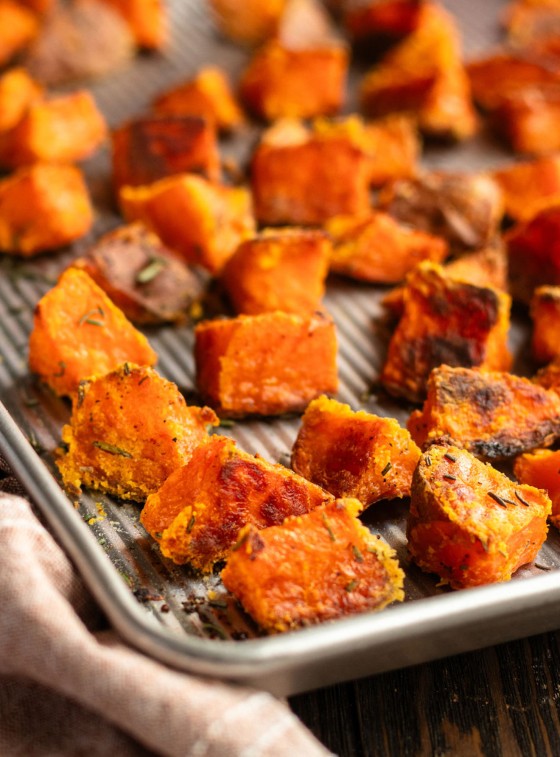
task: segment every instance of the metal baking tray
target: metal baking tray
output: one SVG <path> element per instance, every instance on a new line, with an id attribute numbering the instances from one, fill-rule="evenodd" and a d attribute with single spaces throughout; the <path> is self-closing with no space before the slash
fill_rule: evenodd
<path id="1" fill-rule="evenodd" d="M 139 523 L 139 506 L 86 492 L 77 503 L 70 501 L 58 485 L 54 457 L 62 425 L 68 420 L 71 408 L 28 375 L 27 348 L 34 306 L 65 265 L 103 231 L 119 223 L 111 198 L 108 153 L 103 151 L 84 166 L 99 215 L 94 232 L 71 249 L 23 262 L 0 256 L 0 448 L 63 545 L 112 623 L 126 641 L 148 654 L 179 669 L 261 687 L 283 695 L 412 664 L 560 627 L 560 583 L 555 571 L 560 567 L 560 535 L 553 529 L 535 564 L 520 570 L 510 583 L 456 592 L 437 586 L 437 578 L 422 573 L 408 561 L 405 536 L 407 501 L 394 501 L 373 506 L 362 516 L 365 524 L 389 540 L 406 570 L 406 600 L 402 605 L 277 636 L 263 636 L 225 591 L 216 574 L 203 578 L 164 559 Z M 145 56 L 91 87 L 112 126 L 142 111 L 157 92 L 192 74 L 203 63 L 218 62 L 236 76 L 248 55 L 217 36 L 203 2 L 177 0 L 169 3 L 173 34 L 172 43 L 165 55 Z M 339 338 L 340 400 L 375 413 L 394 416 L 404 423 L 410 409 L 376 394 L 374 389 L 389 335 L 384 324 L 380 288 L 334 279 L 329 282 L 325 306 L 335 319 Z M 217 431 L 234 437 L 243 449 L 286 464 L 300 422 L 295 417 L 265 421 L 241 421 Z M 159 371 L 189 395 L 193 392 L 192 329 L 186 326 L 151 329 L 145 332 L 159 355 Z M 462 25 L 467 53 L 475 53 L 490 47 L 498 39 L 498 17 L 502 2 L 447 3 Z M 435 167 L 478 169 L 512 160 L 486 135 L 463 146 L 427 148 L 423 164 Z M 223 145 L 224 151 L 244 159 L 256 134 L 254 130 Z M 512 350 L 522 355 L 528 334 L 521 316 L 512 330 Z"/>

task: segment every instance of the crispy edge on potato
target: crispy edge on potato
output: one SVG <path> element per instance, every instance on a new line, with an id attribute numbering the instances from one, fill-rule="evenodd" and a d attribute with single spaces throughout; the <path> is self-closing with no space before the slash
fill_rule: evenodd
<path id="1" fill-rule="evenodd" d="M 549 520 L 556 528 L 560 528 L 560 450 L 537 449 L 532 452 L 525 453 L 517 457 L 514 463 L 513 473 L 519 482 L 540 489 L 547 491 L 552 503 L 552 508 Z"/>

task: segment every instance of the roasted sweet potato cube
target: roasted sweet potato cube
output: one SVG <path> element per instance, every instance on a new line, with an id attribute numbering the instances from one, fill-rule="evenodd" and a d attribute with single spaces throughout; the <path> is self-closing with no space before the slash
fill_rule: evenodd
<path id="1" fill-rule="evenodd" d="M 515 476 L 520 483 L 546 491 L 551 500 L 552 508 L 549 520 L 555 527 L 560 528 L 560 450 L 554 450 L 538 449 L 533 452 L 523 454 L 516 458 L 513 471 Z"/>
<path id="2" fill-rule="evenodd" d="M 337 345 L 334 323 L 326 316 L 319 313 L 308 316 L 276 312 L 252 316 L 239 316 L 234 319 L 209 321 L 198 324 L 195 329 L 195 356 L 198 388 L 205 401 L 216 409 L 221 417 L 241 417 L 247 415 L 271 415 L 303 411 L 310 401 L 323 393 L 335 393 L 338 385 L 336 361 Z"/>
<path id="3" fill-rule="evenodd" d="M 454 172 L 433 171 L 424 173 L 414 178 L 398 180 L 390 183 L 380 193 L 378 205 L 398 220 L 415 228 L 446 238 L 454 250 L 477 249 L 489 244 L 497 234 L 504 209 L 501 189 L 492 178 L 484 174 L 470 174 Z"/>
<path id="4" fill-rule="evenodd" d="M 0 66 L 5 65 L 18 53 L 26 47 L 35 37 L 39 30 L 39 23 L 34 13 L 13 0 L 0 0 Z"/>
<path id="5" fill-rule="evenodd" d="M 551 502 L 545 492 L 530 486 L 516 484 L 489 464 L 481 462 L 465 450 L 450 446 L 435 446 L 422 456 L 413 478 L 410 510 L 407 527 L 408 548 L 415 562 L 426 572 L 435 573 L 452 588 L 459 589 L 509 580 L 518 568 L 534 560 L 547 535 L 547 518 L 551 510 Z"/>
<path id="6" fill-rule="evenodd" d="M 306 314 L 318 309 L 325 290 L 325 284 L 331 247 L 328 236 L 322 231 L 291 228 L 268 229 L 241 244 L 222 270 L 221 280 L 237 313 L 253 315 L 280 310 L 286 312 Z"/>
<path id="7" fill-rule="evenodd" d="M 87 158 L 100 146 L 106 135 L 106 123 L 90 93 L 84 90 L 50 98 L 32 101 L 23 117 L 12 129 L 0 134 L 0 162 L 4 167 L 13 168 L 41 161 L 60 163 L 71 163 Z"/>
<path id="8" fill-rule="evenodd" d="M 261 224 L 272 225 L 290 224 L 297 225 L 320 225 L 337 214 L 362 214 L 368 211 L 370 206 L 369 192 L 370 160 L 363 150 L 348 136 L 329 132 L 325 134 L 310 132 L 297 121 L 281 121 L 265 133 L 252 159 L 252 187 L 256 218 Z"/>
<path id="9" fill-rule="evenodd" d="M 416 123 L 413 119 L 404 115 L 395 114 L 369 122 L 365 127 L 368 143 L 366 151 L 371 158 L 370 182 L 373 187 L 380 187 L 389 181 L 404 178 L 410 178 L 415 174 L 421 148 Z"/>
<path id="10" fill-rule="evenodd" d="M 548 203 L 560 203 L 560 156 L 547 156 L 532 160 L 518 163 L 495 170 L 491 173 L 493 178 L 501 188 L 504 201 L 505 211 L 508 216 L 517 221 L 528 219 Z"/>
<path id="11" fill-rule="evenodd" d="M 199 70 L 195 77 L 184 82 L 160 94 L 153 103 L 153 108 L 156 114 L 171 116 L 196 116 L 203 117 L 219 131 L 229 131 L 241 125 L 245 118 L 234 97 L 228 80 L 224 71 L 214 66 L 208 66 Z"/>
<path id="12" fill-rule="evenodd" d="M 210 0 L 210 4 L 214 12 L 214 17 L 219 28 L 225 36 L 236 42 L 251 45 L 259 44 L 275 34 L 287 0 L 244 0 L 243 4 L 236 0 Z"/>
<path id="13" fill-rule="evenodd" d="M 31 166 L 23 168 L 0 182 L 0 250 L 14 255 L 27 256 L 66 245 L 88 232 L 93 222 L 93 211 L 85 182 L 80 171 L 74 167 L 38 163 Z"/>
<path id="14" fill-rule="evenodd" d="M 560 24 L 560 3 L 556 0 L 515 0 L 508 4 L 503 15 L 503 22 L 508 34 L 508 40 L 515 45 L 526 45 L 530 43 L 534 44 L 535 40 L 550 35 L 557 34 Z"/>
<path id="15" fill-rule="evenodd" d="M 378 40 L 382 43 L 387 39 L 395 41 L 407 36 L 416 30 L 422 17 L 422 3 L 417 0 L 369 0 L 361 3 L 344 2 L 343 24 L 354 40 L 358 42 L 365 40 L 374 44 Z"/>
<path id="16" fill-rule="evenodd" d="M 189 407 L 175 384 L 162 378 L 152 368 L 125 363 L 112 372 L 81 383 L 70 421 L 62 430 L 62 450 L 57 463 L 64 485 L 74 493 L 83 486 L 104 491 L 124 499 L 142 502 L 160 487 L 172 472 L 187 463 L 197 446 L 208 438 L 207 425 L 216 425 L 217 418 L 209 408 Z"/>
<path id="17" fill-rule="evenodd" d="M 544 89 L 528 90 L 504 100 L 496 110 L 493 119 L 495 128 L 507 140 L 514 152 L 541 155 L 560 150 L 560 83 L 550 90 Z"/>
<path id="18" fill-rule="evenodd" d="M 121 190 L 119 196 L 123 214 L 128 221 L 141 221 L 158 235 L 163 242 L 189 263 L 199 265 L 216 274 L 242 241 L 254 233 L 254 222 L 249 191 L 241 187 L 228 187 L 210 183 L 202 177 L 191 174 L 181 174 L 160 180 L 152 184 L 138 187 L 125 186 Z"/>
<path id="19" fill-rule="evenodd" d="M 19 67 L 10 69 L 0 76 L 0 133 L 12 129 L 23 117 L 31 102 L 41 97 L 43 93 L 42 87 L 29 75 L 25 69 Z"/>
<path id="20" fill-rule="evenodd" d="M 556 359 L 539 370 L 532 379 L 533 382 L 540 386 L 558 393 L 560 393 L 560 359 Z"/>
<path id="21" fill-rule="evenodd" d="M 244 608 L 261 627 L 270 632 L 279 632 L 310 625 L 356 613 L 381 610 L 393 601 L 402 601 L 404 575 L 391 548 L 382 540 L 369 532 L 356 516 L 361 504 L 353 499 L 341 499 L 301 516 L 290 517 L 281 525 L 258 531 L 250 525 L 243 529 L 221 575 L 224 585 L 240 601 Z"/>
<path id="22" fill-rule="evenodd" d="M 158 491 L 149 497 L 141 515 L 141 521 L 149 532 L 159 541 L 163 554 L 179 564 L 188 563 L 204 571 L 211 570 L 215 563 L 225 558 L 236 541 L 239 530 L 249 523 L 260 529 L 279 524 L 289 515 L 300 515 L 332 499 L 332 496 L 279 464 L 273 464 L 239 450 L 232 439 L 213 435 L 207 443 L 199 447 L 185 466 L 174 472 Z"/>
<path id="23" fill-rule="evenodd" d="M 168 22 L 165 4 L 164 0 L 101 0 L 123 17 L 129 28 L 138 46 L 149 49 L 162 49 L 166 43 L 168 38 Z"/>
<path id="24" fill-rule="evenodd" d="M 190 307 L 201 297 L 203 289 L 202 281 L 164 246 L 156 235 L 137 223 L 119 228 L 103 236 L 84 256 L 71 264 L 82 269 L 99 285 L 131 321 L 141 324 L 153 324 L 171 321 L 186 321 Z"/>
<path id="25" fill-rule="evenodd" d="M 448 253 L 448 244 L 443 238 L 401 226 L 388 214 L 380 212 L 373 212 L 365 216 L 338 216 L 328 221 L 325 228 L 333 240 L 333 247 L 330 264 L 331 271 L 369 282 L 392 283 L 402 281 L 411 270 L 422 261 L 442 262 Z"/>
<path id="26" fill-rule="evenodd" d="M 444 364 L 451 366 L 480 367 L 489 370 L 508 370 L 511 365 L 511 356 L 507 347 L 507 339 L 511 301 L 509 295 L 489 287 L 480 287 L 458 281 L 447 275 L 442 267 L 431 263 L 421 263 L 409 276 L 403 297 L 404 311 L 390 342 L 386 361 L 381 374 L 381 381 L 390 393 L 420 402 L 425 395 L 427 381 L 432 369 Z"/>
<path id="27" fill-rule="evenodd" d="M 417 28 L 385 56 L 366 76 L 362 82 L 360 93 L 363 110 L 369 115 L 378 116 L 397 111 L 407 111 L 415 114 L 422 131 L 434 136 L 458 139 L 470 137 L 476 132 L 478 124 L 471 98 L 469 81 L 461 61 L 461 52 L 458 34 L 454 21 L 444 10 L 432 3 L 425 3 L 420 9 Z"/>
<path id="28" fill-rule="evenodd" d="M 302 423 L 292 451 L 292 467 L 299 474 L 338 497 L 352 497 L 360 500 L 365 507 L 382 500 L 409 496 L 412 476 L 420 455 L 420 450 L 412 440 L 408 431 L 400 427 L 396 419 L 379 417 L 363 411 L 353 412 L 349 406 L 322 396 L 310 403 L 303 416 Z"/>
<path id="29" fill-rule="evenodd" d="M 514 298 L 529 304 L 535 290 L 539 286 L 549 285 L 553 286 L 560 285 L 560 205 L 544 209 L 528 220 L 518 224 L 506 234 L 510 284 L 510 290 Z"/>
<path id="30" fill-rule="evenodd" d="M 184 173 L 200 174 L 213 182 L 220 179 L 220 163 L 214 127 L 204 118 L 193 116 L 147 116 L 130 121 L 112 132 L 112 161 L 114 186 L 118 189 L 125 185 L 136 186 L 147 185 L 166 177 Z"/>
<path id="31" fill-rule="evenodd" d="M 531 300 L 530 314 L 533 322 L 532 341 L 532 353 L 535 360 L 539 363 L 547 363 L 560 357 L 560 286 L 543 286 L 536 289 Z"/>
<path id="32" fill-rule="evenodd" d="M 103 375 L 126 361 L 151 366 L 156 363 L 157 357 L 144 335 L 137 331 L 116 306 L 85 272 L 71 267 L 63 273 L 55 287 L 48 291 L 35 307 L 34 322 L 29 344 L 29 368 L 52 388 L 57 395 L 74 395 L 81 381 L 93 376 Z"/>
<path id="33" fill-rule="evenodd" d="M 428 381 L 427 398 L 421 411 L 414 411 L 409 418 L 408 428 L 416 444 L 424 450 L 433 444 L 456 445 L 466 449 L 479 458 L 487 460 L 503 460 L 534 448 L 551 445 L 560 434 L 560 398 L 552 391 L 548 391 L 527 379 L 503 372 L 483 371 L 477 369 L 455 368 L 444 365 L 432 372 Z"/>

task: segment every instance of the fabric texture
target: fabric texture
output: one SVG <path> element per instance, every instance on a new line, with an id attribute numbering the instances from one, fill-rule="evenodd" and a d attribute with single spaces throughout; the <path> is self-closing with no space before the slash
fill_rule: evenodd
<path id="1" fill-rule="evenodd" d="M 0 493 L 0 750 L 1 756 L 116 755 L 161 755 L 203 757 L 274 757 L 302 755 L 313 757 L 329 754 L 282 702 L 267 693 L 200 678 L 173 670 L 127 647 L 110 628 L 65 554 L 35 515 L 29 502 L 15 494 L 22 491 L 0 458 L 0 489 L 12 493 Z"/>

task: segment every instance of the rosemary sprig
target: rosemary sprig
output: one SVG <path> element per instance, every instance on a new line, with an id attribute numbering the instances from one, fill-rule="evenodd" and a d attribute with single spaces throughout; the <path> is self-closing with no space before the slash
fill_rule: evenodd
<path id="1" fill-rule="evenodd" d="M 127 451 L 115 445 L 102 441 L 94 441 L 93 446 L 106 452 L 110 454 L 117 455 L 127 458 L 132 459 L 133 456 Z"/>
<path id="2" fill-rule="evenodd" d="M 139 284 L 144 284 L 148 283 L 157 277 L 165 267 L 165 262 L 162 258 L 152 257 L 145 267 L 138 272 L 136 276 L 136 282 Z"/>

